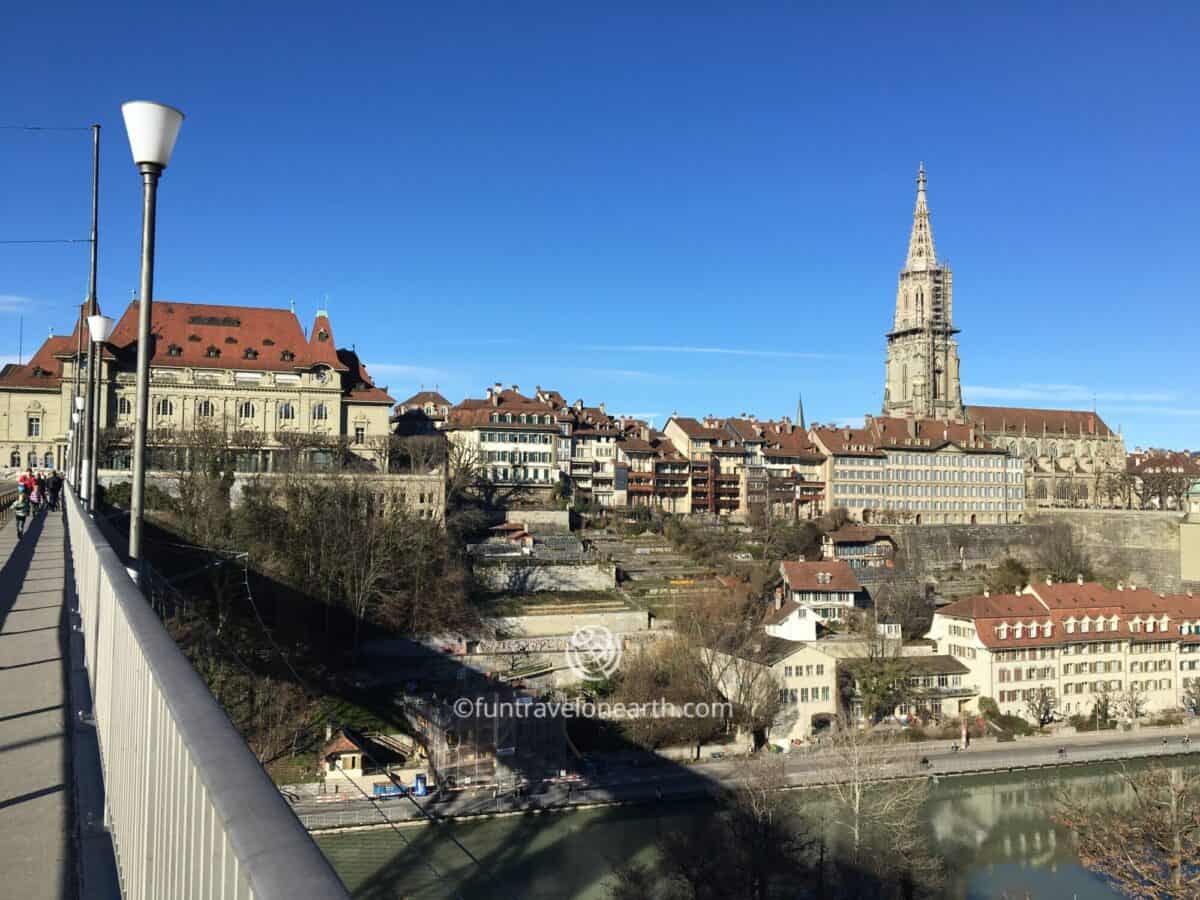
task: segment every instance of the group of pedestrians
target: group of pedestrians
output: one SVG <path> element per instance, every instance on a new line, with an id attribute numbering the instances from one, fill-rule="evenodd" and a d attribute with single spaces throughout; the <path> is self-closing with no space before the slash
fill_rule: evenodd
<path id="1" fill-rule="evenodd" d="M 56 471 L 34 473 L 32 469 L 28 469 L 18 477 L 17 497 L 12 507 L 16 524 L 18 540 L 23 539 L 26 523 L 30 516 L 47 510 L 58 511 L 64 478 Z"/>

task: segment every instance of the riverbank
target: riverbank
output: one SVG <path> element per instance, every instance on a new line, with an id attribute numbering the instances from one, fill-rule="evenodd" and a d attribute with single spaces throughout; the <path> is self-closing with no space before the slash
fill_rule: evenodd
<path id="1" fill-rule="evenodd" d="M 529 786 L 523 796 L 495 795 L 491 788 L 458 791 L 442 797 L 342 801 L 333 810 L 330 803 L 296 803 L 294 809 L 310 833 L 330 833 L 425 825 L 444 820 L 464 821 L 587 810 L 716 796 L 739 787 L 745 761 L 736 758 L 683 765 L 664 763 L 648 768 L 640 766 L 617 767 L 585 781 L 545 781 Z M 919 774 L 936 779 L 1100 764 L 1128 760 L 1177 757 L 1200 752 L 1200 728 L 1146 727 L 1135 731 L 1025 737 L 1003 744 L 991 738 L 973 742 L 971 749 L 952 750 L 953 742 L 922 742 L 904 748 L 907 763 L 915 753 L 929 761 Z M 785 790 L 805 790 L 829 784 L 839 764 L 828 750 L 789 753 L 783 757 Z M 910 767 L 898 758 L 894 773 L 883 772 L 879 781 L 913 777 Z M 1183 742 L 1185 735 L 1192 738 L 1190 745 Z"/>

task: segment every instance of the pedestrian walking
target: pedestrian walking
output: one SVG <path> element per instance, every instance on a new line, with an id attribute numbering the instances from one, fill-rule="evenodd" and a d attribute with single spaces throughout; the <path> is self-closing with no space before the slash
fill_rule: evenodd
<path id="1" fill-rule="evenodd" d="M 48 485 L 50 507 L 51 511 L 58 511 L 59 507 L 59 501 L 63 484 L 63 479 L 56 469 L 51 474 Z"/>
<path id="2" fill-rule="evenodd" d="M 18 479 L 18 484 L 24 487 L 27 492 L 31 491 L 36 481 L 32 469 L 30 468 L 20 475 Z"/>
<path id="3" fill-rule="evenodd" d="M 42 493 L 40 489 L 40 481 L 35 478 L 31 491 L 30 489 L 28 500 L 32 508 L 33 513 L 38 513 L 42 499 Z"/>
<path id="4" fill-rule="evenodd" d="M 30 500 L 29 495 L 24 485 L 19 485 L 17 498 L 12 507 L 16 522 L 18 541 L 23 537 L 27 518 L 30 512 Z"/>

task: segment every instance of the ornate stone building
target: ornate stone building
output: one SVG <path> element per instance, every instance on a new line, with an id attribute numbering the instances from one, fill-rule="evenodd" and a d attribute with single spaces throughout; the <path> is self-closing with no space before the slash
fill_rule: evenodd
<path id="1" fill-rule="evenodd" d="M 887 335 L 887 356 L 883 415 L 962 420 L 963 415 L 956 334 L 952 319 L 953 305 L 952 274 L 948 264 L 937 260 L 926 194 L 926 176 L 923 162 L 918 172 L 916 201 L 906 263 L 899 276 L 893 328 Z"/>
<path id="2" fill-rule="evenodd" d="M 148 450 L 150 468 L 172 469 L 187 447 L 189 432 L 221 433 L 234 453 L 238 471 L 270 471 L 300 455 L 319 468 L 343 450 L 369 470 L 385 468 L 391 396 L 374 384 L 354 350 L 337 349 L 328 315 L 319 312 L 307 337 L 294 312 L 284 309 L 181 303 L 158 299 L 153 306 Z M 70 336 L 50 337 L 25 365 L 6 365 L 0 373 L 0 462 L 12 467 L 67 468 L 67 437 L 76 385 L 79 336 L 87 332 L 81 316 Z M 100 356 L 102 468 L 129 468 L 131 430 L 134 423 L 138 302 L 129 304 Z M 80 393 L 85 376 L 78 373 Z"/>

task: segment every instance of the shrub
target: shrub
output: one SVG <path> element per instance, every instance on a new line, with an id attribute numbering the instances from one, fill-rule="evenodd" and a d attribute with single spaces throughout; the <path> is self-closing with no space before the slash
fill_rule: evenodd
<path id="1" fill-rule="evenodd" d="M 992 697 L 979 697 L 978 704 L 980 712 L 985 718 L 992 719 L 997 719 L 1000 715 L 1000 711 L 997 702 Z"/>

